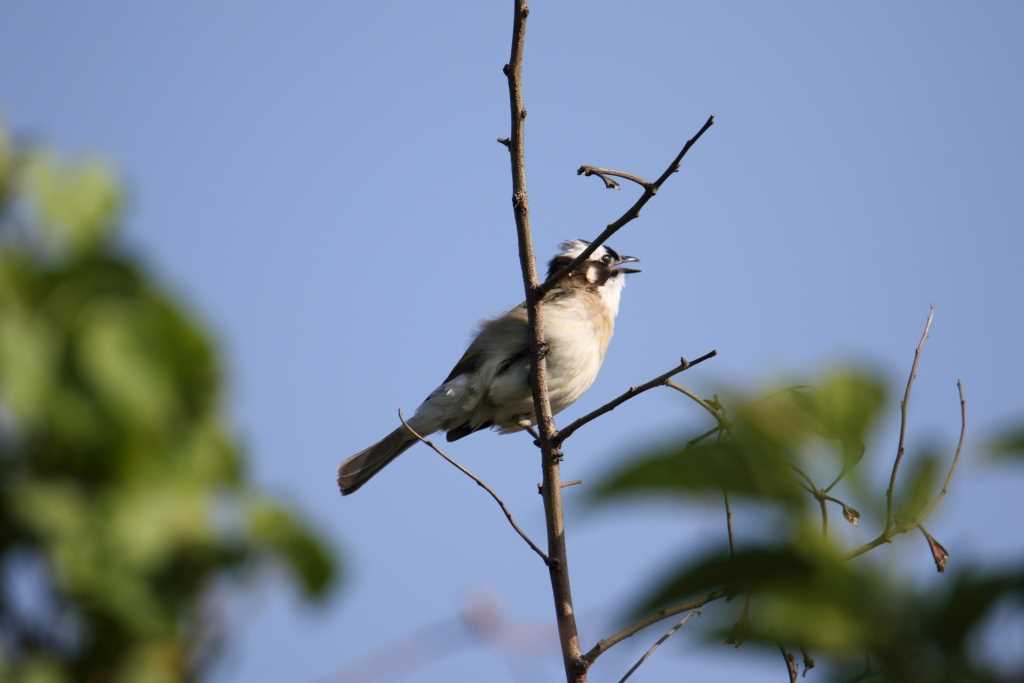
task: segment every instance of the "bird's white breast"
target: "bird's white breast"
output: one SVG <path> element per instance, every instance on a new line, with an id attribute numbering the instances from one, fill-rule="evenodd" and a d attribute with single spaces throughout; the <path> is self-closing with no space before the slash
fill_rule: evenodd
<path id="1" fill-rule="evenodd" d="M 606 350 L 612 334 L 614 318 L 602 303 L 585 295 L 578 294 L 545 306 L 545 333 L 550 349 L 547 359 L 549 393 L 553 412 L 558 412 L 574 402 L 593 384 L 603 363 Z"/>

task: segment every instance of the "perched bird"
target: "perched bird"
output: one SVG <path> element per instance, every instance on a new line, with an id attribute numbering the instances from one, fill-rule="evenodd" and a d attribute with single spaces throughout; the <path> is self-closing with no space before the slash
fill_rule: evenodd
<path id="1" fill-rule="evenodd" d="M 490 426 L 505 434 L 531 427 L 536 423 L 529 379 L 530 361 L 527 313 L 525 302 L 497 318 L 483 321 L 476 336 L 444 381 L 423 401 L 407 424 L 423 437 L 444 429 L 448 441 L 453 441 Z M 540 304 L 545 323 L 547 383 L 552 411 L 556 414 L 576 401 L 593 383 L 601 367 L 612 336 L 626 274 L 641 272 L 623 265 L 638 261 L 636 257 L 622 256 L 604 244 L 547 292 Z M 338 483 L 343 496 L 352 493 L 417 441 L 403 426 L 398 428 L 376 443 L 345 460 L 338 470 Z M 567 265 L 589 245 L 585 240 L 573 240 L 560 244 L 560 253 L 549 262 L 548 278 Z"/>

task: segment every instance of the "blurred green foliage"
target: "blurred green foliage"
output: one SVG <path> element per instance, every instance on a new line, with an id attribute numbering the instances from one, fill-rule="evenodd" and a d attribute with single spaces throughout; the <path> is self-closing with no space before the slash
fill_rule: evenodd
<path id="1" fill-rule="evenodd" d="M 213 343 L 200 324 L 114 242 L 122 200 L 114 175 L 102 163 L 65 164 L 51 154 L 17 146 L 0 127 L 0 572 L 0 681 L 170 682 L 200 680 L 221 641 L 215 591 L 225 580 L 242 579 L 263 565 L 279 563 L 308 599 L 323 597 L 338 573 L 331 554 L 320 539 L 287 507 L 259 492 L 246 478 L 244 457 L 223 415 L 220 368 Z"/>
<path id="2" fill-rule="evenodd" d="M 923 589 L 909 577 L 900 577 L 891 563 L 866 560 L 840 544 L 822 525 L 822 505 L 838 519 L 857 524 L 861 515 L 839 497 L 851 488 L 874 522 L 882 528 L 878 537 L 857 549 L 864 554 L 882 548 L 898 534 L 910 531 L 942 572 L 949 554 L 922 526 L 940 498 L 939 492 L 953 455 L 927 451 L 906 455 L 894 493 L 894 518 L 890 536 L 885 538 L 885 490 L 871 490 L 857 467 L 887 400 L 884 382 L 872 373 L 845 369 L 828 373 L 795 387 L 733 396 L 719 403 L 719 430 L 692 437 L 687 434 L 642 451 L 600 481 L 592 494 L 596 503 L 608 503 L 626 496 L 722 500 L 722 491 L 762 513 L 757 544 L 737 540 L 732 551 L 724 528 L 720 544 L 697 552 L 684 548 L 660 578 L 643 587 L 634 597 L 630 618 L 711 594 L 725 596 L 705 609 L 718 616 L 703 620 L 713 641 L 809 651 L 828 678 L 838 681 L 962 682 L 1019 680 L 1024 673 L 1024 646 L 1010 655 L 1014 671 L 1006 672 L 1006 656 L 998 665 L 985 659 L 978 647 L 980 635 L 996 608 L 1012 604 L 1024 609 L 1024 557 L 1006 569 L 978 569 L 962 562 L 953 576 L 944 576 L 933 589 Z M 1024 428 L 1016 427 L 994 442 L 996 451 L 1019 456 L 1024 449 Z M 839 472 L 845 477 L 833 485 Z"/>
<path id="3" fill-rule="evenodd" d="M 807 506 L 807 497 L 790 467 L 808 458 L 815 460 L 829 459 L 837 472 L 855 465 L 861 457 L 868 434 L 884 406 L 885 392 L 881 380 L 870 373 L 843 369 L 829 374 L 812 386 L 805 384 L 769 391 L 754 397 L 737 396 L 729 400 L 729 413 L 718 433 L 709 438 L 683 436 L 646 451 L 599 483 L 595 492 L 599 499 L 629 495 L 678 495 L 711 494 L 717 497 L 724 488 L 734 495 L 760 501 L 772 501 L 800 511 Z"/>
<path id="4" fill-rule="evenodd" d="M 1020 424 L 1004 430 L 991 444 L 993 452 L 1000 458 L 1016 458 L 1017 460 L 1024 461 L 1024 419 Z"/>

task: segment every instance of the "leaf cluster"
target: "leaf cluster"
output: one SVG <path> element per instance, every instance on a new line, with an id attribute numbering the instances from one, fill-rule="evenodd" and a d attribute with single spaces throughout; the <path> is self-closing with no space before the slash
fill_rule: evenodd
<path id="1" fill-rule="evenodd" d="M 792 387 L 732 397 L 714 408 L 720 427 L 712 437 L 685 435 L 643 450 L 604 477 L 594 492 L 595 502 L 603 504 L 629 497 L 667 497 L 687 501 L 721 497 L 722 490 L 753 505 L 745 509 L 771 511 L 772 529 L 755 543 L 722 543 L 697 556 L 688 550 L 634 597 L 631 618 L 710 594 L 724 594 L 727 605 L 718 621 L 706 619 L 708 635 L 719 642 L 804 649 L 826 663 L 827 675 L 837 680 L 908 681 L 997 681 L 1002 674 L 977 653 L 977 638 L 995 608 L 1011 602 L 1024 607 L 1024 565 L 995 570 L 965 567 L 933 589 L 921 590 L 867 560 L 856 559 L 819 525 L 816 514 L 839 505 L 847 521 L 856 524 L 861 514 L 834 496 L 837 482 L 857 479 L 856 472 L 886 402 L 885 384 L 873 373 L 841 368 Z M 895 519 L 892 534 L 919 528 L 941 572 L 950 555 L 921 525 L 937 500 L 943 463 L 937 453 L 925 452 L 910 458 L 895 493 Z M 995 445 L 1008 456 L 1024 452 L 1023 429 L 1010 429 Z M 806 473 L 827 471 L 835 468 L 822 487 Z M 880 503 L 874 509 L 885 522 Z"/>
<path id="2" fill-rule="evenodd" d="M 0 681 L 184 681 L 197 679 L 215 654 L 220 637 L 215 588 L 226 579 L 240 578 L 269 562 L 280 563 L 308 598 L 323 596 L 338 572 L 331 555 L 316 534 L 286 506 L 259 492 L 247 479 L 244 456 L 222 408 L 222 372 L 213 341 L 198 321 L 115 242 L 121 196 L 115 177 L 102 163 L 67 164 L 51 154 L 20 148 L 0 129 L 0 565 L 6 589 L 0 596 Z"/>

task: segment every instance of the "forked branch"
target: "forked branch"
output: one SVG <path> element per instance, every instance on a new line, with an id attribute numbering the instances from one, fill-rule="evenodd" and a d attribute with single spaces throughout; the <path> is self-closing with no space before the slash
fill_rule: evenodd
<path id="1" fill-rule="evenodd" d="M 622 677 L 618 683 L 625 683 L 632 675 L 647 659 L 662 644 L 682 628 L 692 617 L 701 615 L 699 611 L 691 611 L 686 613 L 684 617 L 658 639 L 633 665 Z"/>
<path id="2" fill-rule="evenodd" d="M 583 662 L 588 668 L 601 655 L 612 647 L 649 626 L 668 617 L 686 612 L 690 612 L 725 596 L 724 591 L 713 591 L 697 599 L 659 609 L 629 625 L 612 635 L 601 640 L 583 655 Z"/>
<path id="3" fill-rule="evenodd" d="M 899 467 L 905 451 L 906 415 L 913 382 L 916 377 L 922 349 L 928 337 L 933 322 L 934 308 L 931 308 L 923 332 L 916 348 L 912 365 L 900 407 L 900 425 L 897 452 L 886 493 L 886 524 L 877 537 L 847 553 L 846 558 L 851 559 L 864 554 L 883 544 L 890 542 L 894 536 L 910 531 L 916 528 L 920 529 L 928 541 L 939 572 L 943 571 L 949 553 L 922 526 L 923 521 L 927 518 L 946 494 L 958 465 L 964 444 L 967 427 L 967 405 L 962 384 L 958 379 L 957 386 L 960 409 L 960 431 L 952 460 L 941 489 L 937 494 L 920 512 L 917 519 L 896 519 L 894 513 L 894 490 Z"/>
<path id="4" fill-rule="evenodd" d="M 635 182 L 644 187 L 644 191 L 632 206 L 616 220 L 608 225 L 577 257 L 546 280 L 544 284 L 535 288 L 530 296 L 538 301 L 543 298 L 544 294 L 591 256 L 593 252 L 620 229 L 639 216 L 640 211 L 673 173 L 679 171 L 682 160 L 692 147 L 714 123 L 714 116 L 710 116 L 697 133 L 687 141 L 665 170 L 654 182 L 648 183 L 638 176 L 620 171 L 589 166 L 581 166 L 577 173 L 584 175 L 598 175 L 604 182 L 606 187 L 613 188 L 619 184 L 610 180 L 610 176 L 621 177 Z"/>

